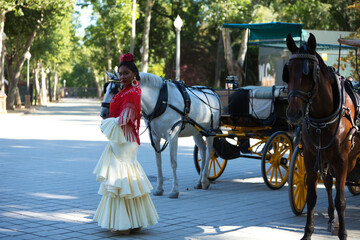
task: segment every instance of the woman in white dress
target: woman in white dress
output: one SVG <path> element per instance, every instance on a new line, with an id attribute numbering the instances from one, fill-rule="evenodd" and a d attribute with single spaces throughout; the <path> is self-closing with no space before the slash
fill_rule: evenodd
<path id="1" fill-rule="evenodd" d="M 134 230 L 138 230 L 158 222 L 158 215 L 149 194 L 153 188 L 140 164 L 137 160 L 137 153 L 140 143 L 139 134 L 141 103 L 141 90 L 138 81 L 140 79 L 139 72 L 134 63 L 134 58 L 132 54 L 125 54 L 121 56 L 118 72 L 122 87 L 121 91 L 113 97 L 110 103 L 109 118 L 103 120 L 100 128 L 109 141 L 94 171 L 96 178 L 101 184 L 98 192 L 102 197 L 93 219 L 97 221 L 99 226 L 106 228 L 112 231 L 127 234 Z"/>

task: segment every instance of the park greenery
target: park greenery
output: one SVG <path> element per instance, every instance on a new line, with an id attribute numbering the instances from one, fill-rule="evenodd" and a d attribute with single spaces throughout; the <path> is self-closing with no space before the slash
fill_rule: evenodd
<path id="1" fill-rule="evenodd" d="M 256 76 L 257 60 L 257 47 L 247 47 L 247 31 L 230 31 L 221 27 L 223 23 L 247 23 L 278 22 L 301 23 L 304 29 L 351 31 L 355 32 L 353 37 L 360 39 L 360 1 L 341 0 L 191 0 L 42 0 L 8 0 L 0 2 L 0 36 L 5 32 L 5 69 L 0 69 L 5 72 L 5 77 L 9 82 L 6 108 L 11 109 L 21 104 L 19 86 L 26 81 L 26 60 L 30 62 L 30 77 L 38 104 L 46 104 L 49 93 L 54 101 L 65 78 L 67 87 L 97 88 L 96 95 L 100 98 L 102 85 L 108 80 L 104 71 L 112 72 L 119 63 L 120 54 L 133 52 L 139 69 L 170 79 L 175 79 L 175 51 L 176 33 L 173 23 L 178 14 L 184 23 L 181 29 L 181 79 L 190 85 L 204 85 L 212 87 L 221 87 L 227 75 L 238 75 L 241 84 L 244 73 L 245 52 L 248 52 L 248 60 L 249 76 Z M 80 28 L 80 13 L 73 8 L 76 4 L 80 7 L 92 7 L 93 24 L 87 27 L 83 36 L 76 31 Z M 344 60 L 355 67 L 354 52 Z M 131 22 L 135 15 L 135 27 Z M 0 40 L 0 50 L 3 45 Z M 135 35 L 131 34 L 134 28 Z M 30 59 L 27 52 L 31 54 Z"/>

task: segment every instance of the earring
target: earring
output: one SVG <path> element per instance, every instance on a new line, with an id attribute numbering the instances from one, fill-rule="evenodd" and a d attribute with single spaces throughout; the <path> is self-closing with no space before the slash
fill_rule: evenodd
<path id="1" fill-rule="evenodd" d="M 132 82 L 132 86 L 135 87 L 138 85 L 138 81 L 136 81 L 135 78 Z"/>

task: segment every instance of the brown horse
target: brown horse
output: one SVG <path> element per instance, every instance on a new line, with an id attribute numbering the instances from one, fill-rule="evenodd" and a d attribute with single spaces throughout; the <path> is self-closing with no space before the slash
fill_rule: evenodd
<path id="1" fill-rule="evenodd" d="M 336 179 L 336 190 L 335 205 L 339 218 L 339 224 L 338 235 L 339 239 L 347 239 L 344 219 L 346 204 L 344 193 L 347 175 L 355 166 L 357 157 L 360 152 L 360 144 L 354 118 L 358 110 L 345 89 L 345 81 L 341 78 L 329 67 L 324 62 L 316 51 L 316 38 L 311 34 L 306 44 L 298 48 L 290 34 L 287 37 L 287 46 L 292 54 L 284 68 L 283 79 L 288 85 L 289 92 L 288 97 L 289 102 L 286 114 L 290 123 L 294 125 L 302 125 L 301 135 L 303 147 L 303 153 L 306 170 L 307 196 L 307 219 L 303 239 L 309 240 L 314 230 L 314 213 L 317 197 L 316 189 L 318 178 L 318 171 L 322 174 L 328 195 L 328 205 L 329 225 L 334 221 L 334 205 L 332 194 L 333 175 Z"/>

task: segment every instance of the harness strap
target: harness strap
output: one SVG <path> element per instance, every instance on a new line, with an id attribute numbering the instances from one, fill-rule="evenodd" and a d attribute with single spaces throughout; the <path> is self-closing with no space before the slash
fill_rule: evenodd
<path id="1" fill-rule="evenodd" d="M 108 108 L 110 107 L 110 103 L 102 102 L 101 105 L 101 107 Z"/>
<path id="2" fill-rule="evenodd" d="M 164 80 L 161 88 L 159 94 L 155 107 L 152 113 L 151 114 L 147 114 L 143 111 L 142 113 L 145 119 L 149 121 L 150 124 L 151 120 L 157 117 L 158 117 L 164 113 L 166 109 L 168 101 L 168 95 L 167 82 L 168 81 Z"/>
<path id="3" fill-rule="evenodd" d="M 152 131 L 151 126 L 149 121 L 148 124 L 149 132 L 151 143 L 152 146 L 157 153 L 160 153 L 165 150 L 168 145 L 168 141 L 166 139 L 165 142 L 162 147 L 158 150 L 155 145 L 152 134 Z"/>
<path id="4" fill-rule="evenodd" d="M 173 82 L 181 94 L 184 100 L 184 109 L 183 113 L 184 115 L 188 115 L 190 111 L 191 104 L 191 100 L 189 95 L 185 88 L 184 84 L 183 84 L 179 81 L 175 81 Z"/>
<path id="5" fill-rule="evenodd" d="M 328 121 L 324 122 L 325 121 L 319 121 L 319 119 L 316 119 L 316 121 L 308 115 L 305 118 L 308 125 L 307 131 L 308 130 L 309 132 L 309 126 L 315 128 L 316 134 L 316 144 L 312 143 L 315 147 L 317 152 L 316 155 L 316 161 L 314 167 L 314 171 L 316 172 L 320 171 L 323 175 L 325 175 L 327 170 L 327 166 L 325 169 L 322 169 L 322 165 L 321 150 L 324 150 L 330 147 L 334 141 L 340 124 L 341 118 L 344 116 L 346 107 L 345 88 L 344 90 L 343 80 L 340 84 L 337 82 L 339 88 L 340 85 L 340 88 L 339 90 L 340 94 L 340 100 L 339 104 L 340 106 L 337 111 L 330 115 L 331 116 L 330 120 L 329 118 L 324 118 Z M 326 127 L 336 122 L 337 122 L 336 128 L 329 142 L 326 146 L 322 147 L 321 140 L 321 129 L 328 128 Z"/>

